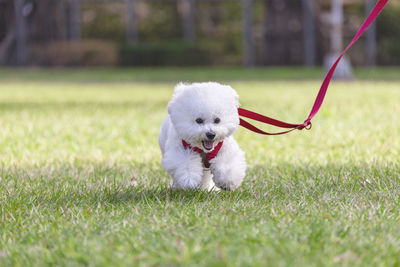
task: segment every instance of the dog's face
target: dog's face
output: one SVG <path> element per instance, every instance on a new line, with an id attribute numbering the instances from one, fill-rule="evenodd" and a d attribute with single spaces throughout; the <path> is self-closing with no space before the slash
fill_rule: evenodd
<path id="1" fill-rule="evenodd" d="M 174 95 L 168 105 L 168 112 L 179 137 L 192 145 L 200 148 L 206 151 L 210 151 L 221 141 L 232 134 L 238 128 L 239 122 L 238 110 L 239 105 L 237 93 L 231 87 L 212 82 L 205 83 L 179 84 L 175 87 Z"/>

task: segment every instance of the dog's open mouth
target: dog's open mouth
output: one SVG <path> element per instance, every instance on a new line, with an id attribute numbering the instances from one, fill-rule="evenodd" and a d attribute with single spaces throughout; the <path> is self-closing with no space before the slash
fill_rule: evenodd
<path id="1" fill-rule="evenodd" d="M 202 141 L 202 143 L 203 147 L 207 150 L 211 150 L 213 147 L 213 145 L 214 141 L 209 141 L 206 140 Z"/>

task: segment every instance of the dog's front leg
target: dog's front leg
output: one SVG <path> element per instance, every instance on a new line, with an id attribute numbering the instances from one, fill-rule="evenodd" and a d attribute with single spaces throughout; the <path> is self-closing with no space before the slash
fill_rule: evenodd
<path id="1" fill-rule="evenodd" d="M 245 175 L 247 165 L 246 164 L 244 152 L 240 149 L 235 140 L 233 138 L 224 142 L 223 147 L 217 157 L 211 160 L 211 170 L 213 174 L 213 178 L 215 185 L 222 189 L 232 191 L 239 187 L 242 182 Z"/>
<path id="2" fill-rule="evenodd" d="M 163 156 L 162 161 L 162 165 L 165 170 L 172 176 L 172 181 L 171 186 L 175 188 L 186 189 L 194 188 L 198 188 L 202 182 L 203 170 L 201 159 L 199 155 L 190 150 L 186 150 L 182 148 L 182 149 L 173 150 L 167 151 Z"/>

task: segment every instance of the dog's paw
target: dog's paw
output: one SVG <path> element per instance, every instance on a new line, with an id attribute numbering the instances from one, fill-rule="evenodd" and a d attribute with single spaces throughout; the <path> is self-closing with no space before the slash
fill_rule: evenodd
<path id="1" fill-rule="evenodd" d="M 240 175 L 237 175 L 239 172 L 235 170 L 232 171 L 232 168 L 219 168 L 216 166 L 212 169 L 213 175 L 213 180 L 216 186 L 221 189 L 224 190 L 229 191 L 233 191 L 238 188 L 241 184 L 242 183 L 244 174 Z"/>
<path id="2" fill-rule="evenodd" d="M 233 191 L 239 187 L 241 183 L 235 183 L 227 181 L 226 182 L 220 181 L 214 181 L 216 186 L 221 189 L 227 191 Z"/>
<path id="3" fill-rule="evenodd" d="M 225 191 L 232 191 L 234 190 L 230 190 L 230 188 L 225 185 L 220 185 L 217 187 Z"/>
<path id="4" fill-rule="evenodd" d="M 201 184 L 201 177 L 189 176 L 184 176 L 174 179 L 173 186 L 173 187 L 182 189 L 186 190 L 187 189 L 192 189 L 199 188 Z"/>

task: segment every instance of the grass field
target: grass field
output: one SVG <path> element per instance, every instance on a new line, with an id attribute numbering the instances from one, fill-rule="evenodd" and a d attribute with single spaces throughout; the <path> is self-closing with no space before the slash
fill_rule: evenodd
<path id="1" fill-rule="evenodd" d="M 325 104 L 315 119 L 311 131 L 298 131 L 285 136 L 264 137 L 240 128 L 234 135 L 247 156 L 248 172 L 242 187 L 234 192 L 171 191 L 167 186 L 169 178 L 161 168 L 157 137 L 159 128 L 175 83 L 181 79 L 180 69 L 166 70 L 145 70 L 114 70 L 70 71 L 0 70 L 0 266 L 135 266 L 174 265 L 234 266 L 400 266 L 400 85 L 399 70 L 379 70 L 373 75 L 361 70 L 360 79 L 350 82 L 335 82 L 329 90 Z M 244 71 L 224 69 L 219 78 L 217 69 L 203 70 L 198 69 L 184 75 L 185 80 L 224 80 L 238 90 L 243 107 L 291 122 L 302 122 L 308 113 L 320 84 L 321 70 L 280 69 Z M 302 77 L 302 70 L 306 79 L 277 79 L 284 77 Z"/>

